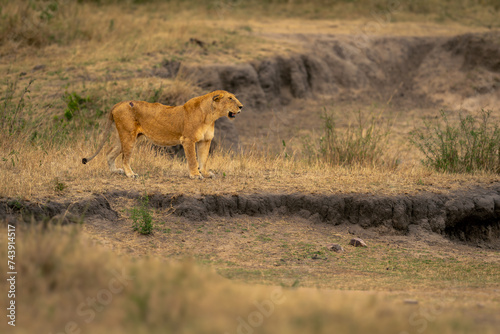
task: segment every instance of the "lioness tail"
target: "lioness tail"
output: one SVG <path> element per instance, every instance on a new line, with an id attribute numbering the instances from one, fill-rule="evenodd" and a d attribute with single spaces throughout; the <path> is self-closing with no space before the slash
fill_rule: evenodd
<path id="1" fill-rule="evenodd" d="M 112 112 L 109 115 L 108 121 L 106 125 L 102 140 L 95 154 L 90 157 L 82 159 L 82 164 L 86 164 L 96 157 L 102 149 L 108 137 L 111 130 L 112 125 L 114 121 L 113 119 Z"/>

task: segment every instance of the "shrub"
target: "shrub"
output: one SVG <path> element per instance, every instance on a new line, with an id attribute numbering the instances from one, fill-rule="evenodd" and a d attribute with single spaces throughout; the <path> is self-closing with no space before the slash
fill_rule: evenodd
<path id="1" fill-rule="evenodd" d="M 133 222 L 133 230 L 145 235 L 151 234 L 153 232 L 154 224 L 152 216 L 149 209 L 149 199 L 147 195 L 144 195 L 140 200 L 139 205 L 132 208 L 130 213 L 130 217 Z"/>
<path id="2" fill-rule="evenodd" d="M 337 126 L 333 114 L 325 109 L 322 116 L 323 122 L 323 134 L 320 138 L 318 143 L 313 143 L 306 141 L 305 146 L 310 158 L 317 159 L 324 161 L 331 165 L 360 165 L 364 166 L 380 164 L 384 165 L 394 165 L 394 162 L 387 163 L 382 160 L 382 154 L 387 142 L 389 130 L 379 122 L 379 118 L 372 114 L 368 122 L 360 111 L 357 112 L 357 117 L 355 125 L 350 124 L 346 130 L 340 130 Z"/>
<path id="3" fill-rule="evenodd" d="M 58 178 L 56 177 L 53 182 L 53 188 L 55 192 L 59 194 L 63 193 L 63 192 L 67 187 L 67 185 L 62 181 Z"/>
<path id="4" fill-rule="evenodd" d="M 410 141 L 425 155 L 424 164 L 439 171 L 456 173 L 482 171 L 500 172 L 500 129 L 498 123 L 490 120 L 491 110 L 481 110 L 477 116 L 460 114 L 458 122 L 454 123 L 450 122 L 445 112 L 440 110 L 441 119 L 445 126 L 438 122 L 432 123 L 426 122 L 423 129 L 416 129 L 412 131 Z"/>
<path id="5" fill-rule="evenodd" d="M 78 93 L 75 92 L 71 93 L 67 93 L 67 91 L 63 97 L 63 98 L 67 104 L 67 106 L 65 110 L 64 111 L 64 115 L 69 122 L 72 118 L 73 118 L 75 114 L 81 111 L 81 109 L 86 108 L 86 104 L 90 102 L 90 98 L 89 97 L 85 98 L 81 97 Z"/>
<path id="6" fill-rule="evenodd" d="M 84 135 L 86 140 L 99 130 L 99 121 L 104 113 L 101 107 L 102 103 L 98 102 L 98 97 L 92 96 L 83 97 L 77 92 L 66 92 L 62 97 L 64 104 L 64 109 L 60 115 L 54 115 L 51 127 L 44 129 L 39 129 L 43 132 L 39 136 L 56 144 L 62 144 L 74 140 L 75 136 Z"/>

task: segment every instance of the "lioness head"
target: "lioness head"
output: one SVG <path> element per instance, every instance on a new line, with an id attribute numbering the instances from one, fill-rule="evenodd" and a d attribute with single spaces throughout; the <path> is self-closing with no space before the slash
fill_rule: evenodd
<path id="1" fill-rule="evenodd" d="M 221 117 L 226 116 L 231 119 L 235 118 L 236 114 L 240 113 L 243 106 L 240 101 L 236 98 L 234 94 L 224 91 L 216 91 L 212 99 L 213 99 L 214 103 L 215 109 Z"/>

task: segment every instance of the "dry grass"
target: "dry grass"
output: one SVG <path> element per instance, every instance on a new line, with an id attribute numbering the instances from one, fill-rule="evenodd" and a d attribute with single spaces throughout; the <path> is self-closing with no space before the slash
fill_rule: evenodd
<path id="1" fill-rule="evenodd" d="M 68 145 L 62 148 L 55 146 L 43 148 L 31 145 L 28 140 L 24 142 L 16 140 L 9 143 L 4 142 L 0 148 L 0 167 L 3 171 L 0 175 L 0 192 L 2 196 L 32 199 L 63 195 L 68 198 L 84 196 L 89 193 L 100 193 L 118 189 L 125 190 L 144 189 L 151 192 L 193 194 L 279 192 L 284 193 L 302 192 L 307 193 L 359 193 L 388 194 L 416 193 L 422 191 L 441 193 L 480 186 L 487 187 L 490 183 L 499 182 L 499 176 L 491 173 L 463 174 L 444 174 L 431 171 L 417 164 L 402 165 L 394 170 L 383 168 L 329 166 L 323 163 L 311 163 L 302 160 L 250 151 L 240 155 L 229 155 L 222 152 L 215 152 L 209 159 L 209 166 L 216 174 L 218 178 L 195 181 L 188 178 L 187 165 L 183 159 L 157 154 L 147 145 L 137 145 L 133 156 L 132 167 L 141 177 L 137 180 L 128 179 L 124 176 L 111 174 L 108 169 L 104 151 L 88 165 L 81 165 L 81 158 L 93 151 L 97 140 L 93 139 L 88 142 L 82 141 Z M 66 186 L 63 193 L 53 190 L 56 180 Z"/>
<path id="2" fill-rule="evenodd" d="M 137 60 L 147 54 L 156 53 L 199 62 L 223 62 L 229 60 L 236 62 L 278 53 L 283 54 L 297 47 L 281 39 L 279 44 L 267 38 L 280 33 L 320 34 L 337 33 L 360 34 L 426 35 L 455 34 L 476 31 L 484 31 L 498 24 L 493 4 L 478 4 L 474 1 L 463 1 L 459 4 L 430 0 L 416 4 L 399 3 L 397 7 L 391 7 L 384 1 L 359 1 L 328 4 L 321 1 L 292 3 L 257 1 L 226 1 L 201 3 L 194 1 L 165 3 L 156 1 L 148 4 L 138 5 L 115 3 L 100 5 L 91 2 L 55 1 L 2 1 L 2 14 L 5 18 L 0 25 L 0 54 L 16 57 L 17 67 L 25 62 L 37 61 L 33 54 L 46 56 L 48 62 L 64 66 L 106 60 Z M 192 37 L 207 43 L 203 49 L 188 42 Z"/>
<path id="3" fill-rule="evenodd" d="M 210 36 L 214 32 L 209 29 L 198 31 L 196 22 L 204 20 L 210 22 L 239 22 L 251 19 L 262 20 L 263 17 L 270 19 L 298 18 L 303 20 L 312 19 L 327 19 L 370 20 L 374 22 L 396 21 L 413 22 L 461 23 L 465 25 L 489 27 L 498 25 L 496 18 L 500 5 L 494 0 L 484 1 L 465 0 L 453 2 L 434 0 L 414 2 L 387 2 L 383 0 L 364 0 L 331 2 L 322 0 L 285 2 L 281 1 L 170 1 L 166 3 L 159 1 L 146 1 L 142 5 L 112 1 L 104 1 L 104 5 L 89 1 L 80 2 L 43 0 L 10 2 L 2 0 L 2 13 L 6 19 L 0 25 L 0 44 L 13 48 L 28 46 L 41 47 L 52 44 L 68 45 L 78 41 L 119 42 L 118 36 L 137 36 L 146 31 L 156 33 L 162 31 L 171 35 L 193 31 Z M 187 21 L 191 21 L 188 26 L 181 23 Z M 162 36 L 149 34 L 151 38 Z M 171 26 L 170 20 L 178 23 Z"/>
<path id="4" fill-rule="evenodd" d="M 494 327 L 473 321 L 479 314 L 472 309 L 464 315 L 461 309 L 453 306 L 456 299 L 448 294 L 434 295 L 434 301 L 423 302 L 417 306 L 403 303 L 404 295 L 333 291 L 302 288 L 279 288 L 271 286 L 252 286 L 236 284 L 222 279 L 206 268 L 201 268 L 188 261 L 165 263 L 153 258 L 141 258 L 133 261 L 105 251 L 88 241 L 82 240 L 76 227 L 42 229 L 36 225 L 26 229 L 17 227 L 18 263 L 18 290 L 23 292 L 15 296 L 18 315 L 16 333 L 61 332 L 67 327 L 95 333 L 193 333 L 238 332 L 239 318 L 257 325 L 251 328 L 260 333 L 329 333 L 333 332 L 350 333 L 366 332 L 377 333 L 415 331 L 425 326 L 426 333 L 494 333 Z M 256 304 L 269 306 L 273 300 L 274 309 L 260 321 Z M 6 242 L 3 237 L 0 242 L 0 256 L 6 258 Z M 11 330 L 4 320 L 0 326 L 3 332 Z M 0 232 L 7 233 L 4 226 Z"/>
<path id="5" fill-rule="evenodd" d="M 151 5 L 133 6 L 116 4 L 103 6 L 88 3 L 80 4 L 68 1 L 61 4 L 51 20 L 41 19 L 44 8 L 49 4 L 39 1 L 32 7 L 41 8 L 34 11 L 28 3 L 18 2 L 8 2 L 2 12 L 9 18 L 0 29 L 0 54 L 33 61 L 32 52 L 48 56 L 48 62 L 62 66 L 74 65 L 79 63 L 92 64 L 98 61 L 120 61 L 124 63 L 138 60 L 146 54 L 160 53 L 165 57 L 175 57 L 179 59 L 194 59 L 198 61 L 211 62 L 234 56 L 233 59 L 257 55 L 255 45 L 265 48 L 284 51 L 288 43 L 283 46 L 274 45 L 252 33 L 251 27 L 240 23 L 239 18 L 211 16 L 199 8 L 176 10 L 175 5 L 162 3 Z M 195 38 L 205 43 L 204 47 L 200 47 L 194 43 L 190 43 L 190 38 Z M 269 55 L 271 50 L 262 51 Z"/>

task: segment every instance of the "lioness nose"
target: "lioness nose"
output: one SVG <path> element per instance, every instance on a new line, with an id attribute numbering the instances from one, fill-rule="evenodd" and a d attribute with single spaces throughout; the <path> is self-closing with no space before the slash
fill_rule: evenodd
<path id="1" fill-rule="evenodd" d="M 239 109 L 242 109 L 244 107 L 241 105 L 240 104 Z"/>

